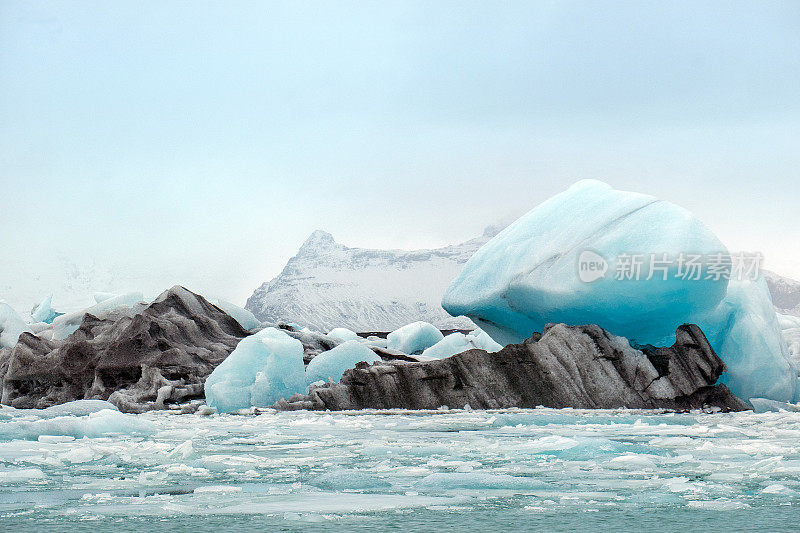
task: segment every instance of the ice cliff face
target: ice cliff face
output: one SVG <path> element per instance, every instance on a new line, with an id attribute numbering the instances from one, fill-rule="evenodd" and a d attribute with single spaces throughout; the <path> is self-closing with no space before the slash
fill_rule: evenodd
<path id="1" fill-rule="evenodd" d="M 468 319 L 451 317 L 440 307 L 441 295 L 466 261 L 497 232 L 497 228 L 488 228 L 484 235 L 461 244 L 437 249 L 411 251 L 350 248 L 336 242 L 329 233 L 319 230 L 314 232 L 276 278 L 258 288 L 248 300 L 245 306 L 264 322 L 289 322 L 327 332 L 336 327 L 345 327 L 355 331 L 391 331 L 411 322 L 427 321 L 442 329 L 474 327 Z"/>

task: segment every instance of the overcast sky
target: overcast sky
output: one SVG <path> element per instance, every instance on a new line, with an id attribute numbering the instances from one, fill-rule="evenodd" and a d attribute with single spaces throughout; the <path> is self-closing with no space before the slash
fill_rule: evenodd
<path id="1" fill-rule="evenodd" d="M 177 283 L 242 304 L 256 286 L 276 275 L 312 230 L 323 227 L 347 246 L 429 248 L 469 239 L 499 220 L 511 220 L 581 178 L 599 178 L 618 188 L 649 193 L 687 207 L 710 226 L 731 250 L 762 251 L 770 268 L 800 279 L 800 2 L 295 2 L 51 2 L 2 0 L 0 10 L 0 286 L 10 302 L 33 290 L 46 294 L 71 263 L 113 271 L 117 284 L 150 291 Z"/>

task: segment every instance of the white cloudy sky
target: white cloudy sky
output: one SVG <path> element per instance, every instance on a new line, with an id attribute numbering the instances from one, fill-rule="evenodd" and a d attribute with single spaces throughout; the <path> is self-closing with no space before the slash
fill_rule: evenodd
<path id="1" fill-rule="evenodd" d="M 20 304 L 52 290 L 74 265 L 99 273 L 96 289 L 144 288 L 147 293 L 177 283 L 241 303 L 259 283 L 273 277 L 312 230 L 323 227 L 349 246 L 427 248 L 467 240 L 495 221 L 519 215 L 580 178 L 600 178 L 619 188 L 650 193 L 692 209 L 733 250 L 763 251 L 769 267 L 800 279 L 800 3 L 796 2 L 240 2 L 52 2 L 4 0 L 0 5 L 0 251 L 0 297 Z"/>

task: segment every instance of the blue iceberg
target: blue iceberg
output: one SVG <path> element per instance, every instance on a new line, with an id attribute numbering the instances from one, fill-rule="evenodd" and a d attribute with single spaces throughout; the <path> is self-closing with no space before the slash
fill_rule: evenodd
<path id="1" fill-rule="evenodd" d="M 269 406 L 281 399 L 287 398 L 296 393 L 305 393 L 307 389 L 303 357 L 304 353 L 302 343 L 280 330 L 270 327 L 243 339 L 230 354 L 207 378 L 204 387 L 207 404 L 221 413 L 225 413 L 256 406 Z"/>
<path id="2" fill-rule="evenodd" d="M 502 350 L 502 346 L 481 330 L 478 329 L 465 335 L 459 332 L 455 332 L 448 335 L 434 345 L 423 351 L 421 355 L 423 359 L 440 359 L 448 357 L 473 349 L 480 349 L 492 353 Z"/>
<path id="3" fill-rule="evenodd" d="M 418 321 L 403 326 L 392 332 L 387 335 L 387 345 L 389 349 L 395 350 L 407 354 L 420 354 L 426 349 L 441 341 L 444 337 L 440 330 L 428 322 Z"/>
<path id="4" fill-rule="evenodd" d="M 373 363 L 382 359 L 369 348 L 358 341 L 348 340 L 332 349 L 321 353 L 314 357 L 306 367 L 306 377 L 309 384 L 319 381 L 327 382 L 331 380 L 338 383 L 346 370 L 354 368 L 360 362 Z"/>
<path id="5" fill-rule="evenodd" d="M 676 327 L 686 322 L 700 325 L 729 369 L 723 379 L 734 393 L 745 399 L 756 396 L 779 401 L 796 401 L 800 396 L 797 376 L 764 284 L 760 281 L 729 282 L 732 270 L 729 252 L 716 236 L 686 209 L 644 194 L 618 191 L 596 180 L 583 180 L 531 210 L 479 249 L 463 268 L 444 295 L 442 305 L 452 316 L 466 315 L 500 344 L 519 343 L 549 323 L 596 324 L 637 344 L 672 345 Z"/>
<path id="6" fill-rule="evenodd" d="M 56 317 L 63 315 L 63 313 L 56 312 L 52 307 L 52 294 L 44 298 L 38 305 L 34 307 L 31 313 L 31 319 L 33 323 L 42 323 L 51 324 Z"/>

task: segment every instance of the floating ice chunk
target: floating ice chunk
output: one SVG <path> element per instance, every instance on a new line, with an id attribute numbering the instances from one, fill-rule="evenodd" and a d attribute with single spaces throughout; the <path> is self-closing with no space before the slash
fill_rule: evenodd
<path id="1" fill-rule="evenodd" d="M 355 340 L 359 340 L 360 338 L 358 334 L 346 328 L 340 327 L 332 330 L 327 334 L 328 336 L 342 341 Z"/>
<path id="2" fill-rule="evenodd" d="M 103 300 L 91 307 L 56 317 L 53 321 L 53 340 L 61 340 L 73 333 L 80 327 L 81 320 L 86 313 L 94 315 L 121 307 L 133 307 L 143 301 L 143 296 L 141 292 L 133 292 L 117 296 Z"/>
<path id="3" fill-rule="evenodd" d="M 338 382 L 346 370 L 354 368 L 358 362 L 373 363 L 382 359 L 360 341 L 349 340 L 330 350 L 321 353 L 312 359 L 306 368 L 306 379 L 309 384 L 319 381 L 328 382 L 329 379 Z"/>
<path id="4" fill-rule="evenodd" d="M 268 406 L 283 398 L 287 398 L 296 393 L 303 393 L 307 390 L 303 357 L 304 353 L 302 343 L 276 328 L 269 327 L 241 341 L 234 350 L 207 378 L 204 386 L 207 404 L 221 413 L 226 413 L 255 406 Z"/>
<path id="5" fill-rule="evenodd" d="M 12 347 L 16 345 L 19 337 L 23 332 L 30 331 L 30 329 L 23 319 L 20 317 L 12 307 L 4 302 L 0 302 L 0 348 L 7 347 Z"/>
<path id="6" fill-rule="evenodd" d="M 744 502 L 722 498 L 718 498 L 713 500 L 692 500 L 687 502 L 687 507 L 695 509 L 699 509 L 711 511 L 730 511 L 744 509 L 748 509 L 752 506 Z"/>
<path id="7" fill-rule="evenodd" d="M 71 448 L 69 450 L 59 455 L 59 459 L 67 463 L 77 464 L 88 463 L 96 460 L 102 458 L 102 454 L 97 452 L 96 450 L 89 446 L 81 446 L 77 447 Z"/>
<path id="8" fill-rule="evenodd" d="M 484 332 L 479 329 L 466 335 L 459 332 L 455 332 L 448 335 L 434 345 L 424 350 L 421 355 L 426 358 L 437 359 L 445 358 L 472 349 L 481 349 L 491 353 L 499 351 L 502 347 Z"/>
<path id="9" fill-rule="evenodd" d="M 420 321 L 403 326 L 387 335 L 388 344 L 388 348 L 399 351 L 406 354 L 420 354 L 426 349 L 432 346 L 444 338 L 443 334 L 436 327 L 429 323 Z"/>
<path id="10" fill-rule="evenodd" d="M 753 407 L 754 412 L 760 413 L 784 411 L 795 412 L 800 412 L 800 404 L 795 404 L 775 401 L 763 398 L 750 398 L 749 402 Z"/>
<path id="11" fill-rule="evenodd" d="M 188 440 L 175 447 L 169 454 L 170 457 L 175 458 L 187 459 L 195 454 L 192 440 Z"/>
<path id="12" fill-rule="evenodd" d="M 58 316 L 64 315 L 62 313 L 58 313 L 52 309 L 52 293 L 42 300 L 38 305 L 34 307 L 31 313 L 31 321 L 34 323 L 45 323 L 50 324 Z"/>
<path id="13" fill-rule="evenodd" d="M 698 257 L 707 263 L 718 257 L 724 270 L 728 253 L 717 237 L 687 210 L 646 195 L 617 191 L 599 181 L 585 180 L 541 204 L 494 237 L 473 255 L 445 293 L 442 306 L 454 316 L 467 315 L 499 343 L 522 342 L 549 323 L 596 324 L 635 343 L 668 346 L 674 342 L 674 330 L 683 323 L 699 324 L 729 369 L 722 379 L 740 398 L 764 397 L 780 401 L 800 400 L 800 387 L 763 281 L 728 282 L 725 275 L 711 276 L 708 263 L 700 276 L 687 274 L 686 257 Z"/>
<path id="14" fill-rule="evenodd" d="M 87 416 L 61 416 L 48 419 L 30 420 L 27 415 L 34 410 L 15 410 L 19 416 L 12 416 L 10 420 L 0 420 L 0 441 L 17 439 L 36 440 L 43 435 L 70 436 L 76 438 L 90 437 L 89 438 L 113 435 L 150 435 L 156 432 L 155 424 L 136 415 L 125 414 L 115 410 L 106 409 L 91 413 Z"/>
<path id="15" fill-rule="evenodd" d="M 388 339 L 378 337 L 374 336 L 367 337 L 366 343 L 367 345 L 382 348 L 388 348 Z"/>
<path id="16" fill-rule="evenodd" d="M 30 412 L 33 411 L 38 416 L 42 418 L 52 418 L 62 416 L 84 416 L 105 410 L 118 411 L 118 408 L 113 404 L 107 401 L 90 399 L 91 400 L 78 400 L 56 405 L 40 410 L 25 410 Z"/>
<path id="17" fill-rule="evenodd" d="M 195 488 L 193 492 L 197 494 L 209 493 L 220 494 L 241 493 L 243 490 L 243 488 L 239 486 L 223 485 L 209 485 Z"/>
<path id="18" fill-rule="evenodd" d="M 347 490 L 360 490 L 389 487 L 391 484 L 384 480 L 373 476 L 368 473 L 357 470 L 335 470 L 323 474 L 311 480 L 309 484 L 325 490 L 334 490 L 338 491 Z"/>
<path id="19" fill-rule="evenodd" d="M 648 470 L 656 468 L 657 465 L 652 456 L 640 454 L 626 454 L 614 457 L 609 460 L 606 466 L 611 469 L 628 470 Z"/>
<path id="20" fill-rule="evenodd" d="M 777 495 L 794 498 L 800 496 L 800 492 L 784 485 L 779 483 L 775 483 L 766 486 L 760 491 L 764 494 Z"/>
<path id="21" fill-rule="evenodd" d="M 28 483 L 32 481 L 40 480 L 46 478 L 44 472 L 37 468 L 0 468 L 0 484 L 5 484 Z"/>
<path id="22" fill-rule="evenodd" d="M 262 327 L 262 323 L 249 311 L 224 300 L 217 299 L 210 302 L 232 317 L 247 331 Z"/>
<path id="23" fill-rule="evenodd" d="M 416 488 L 428 490 L 467 489 L 497 489 L 518 490 L 542 488 L 548 484 L 536 479 L 512 476 L 507 474 L 494 474 L 487 472 L 469 472 L 465 473 L 451 472 L 444 473 L 433 473 L 421 479 L 414 484 Z"/>

